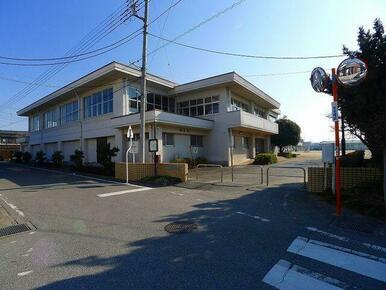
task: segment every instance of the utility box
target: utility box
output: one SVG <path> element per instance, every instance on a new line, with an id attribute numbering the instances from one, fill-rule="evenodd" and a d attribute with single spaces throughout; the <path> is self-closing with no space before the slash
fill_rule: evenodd
<path id="1" fill-rule="evenodd" d="M 334 143 L 327 142 L 323 142 L 321 143 L 322 153 L 322 162 L 325 163 L 334 163 L 334 159 L 335 145 Z"/>

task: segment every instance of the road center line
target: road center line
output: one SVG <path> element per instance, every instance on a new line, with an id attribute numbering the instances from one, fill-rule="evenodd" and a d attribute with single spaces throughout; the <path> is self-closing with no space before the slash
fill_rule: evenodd
<path id="1" fill-rule="evenodd" d="M 256 216 L 252 215 L 242 212 L 238 211 L 240 212 L 236 212 L 235 214 L 243 215 L 257 220 L 265 222 L 270 222 L 270 220 L 265 218 L 259 217 L 261 216 Z"/>
<path id="2" fill-rule="evenodd" d="M 114 192 L 109 193 L 97 194 L 98 197 L 106 197 L 120 195 L 128 193 L 138 192 L 143 191 L 151 190 L 152 188 L 147 187 L 143 187 L 141 188 L 133 189 L 129 190 Z"/>
<path id="3" fill-rule="evenodd" d="M 34 271 L 31 270 L 29 271 L 21 272 L 17 274 L 19 277 L 25 276 L 32 273 Z"/>

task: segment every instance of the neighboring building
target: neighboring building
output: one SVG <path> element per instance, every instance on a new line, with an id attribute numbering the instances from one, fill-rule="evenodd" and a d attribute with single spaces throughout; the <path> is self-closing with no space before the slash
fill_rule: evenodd
<path id="1" fill-rule="evenodd" d="M 7 160 L 11 159 L 13 151 L 22 150 L 22 146 L 21 142 L 24 137 L 25 139 L 28 133 L 29 132 L 23 131 L 16 131 L 4 130 L 0 130 L 0 160 Z"/>
<path id="2" fill-rule="evenodd" d="M 161 162 L 168 162 L 176 158 L 206 157 L 210 162 L 230 164 L 230 146 L 234 143 L 234 164 L 244 163 L 254 157 L 257 152 L 265 152 L 271 150 L 270 135 L 278 133 L 278 127 L 275 121 L 279 113 L 279 103 L 262 91 L 234 72 L 212 77 L 180 85 L 151 74 L 147 74 L 147 87 L 146 138 L 154 138 L 154 123 L 156 127 L 156 137 L 160 140 L 159 153 Z M 123 161 L 128 144 L 126 136 L 129 124 L 133 127 L 135 140 L 139 140 L 140 108 L 140 71 L 131 67 L 116 62 L 112 62 L 18 111 L 18 115 L 29 117 L 29 129 L 30 133 L 28 149 L 34 157 L 38 150 L 44 150 L 48 159 L 56 149 L 62 151 L 67 162 L 76 148 L 82 150 L 85 154 L 86 162 L 94 163 L 99 161 L 100 157 L 98 153 L 108 143 L 121 149 L 114 161 Z M 152 156 L 148 153 L 146 159 L 151 162 Z"/>

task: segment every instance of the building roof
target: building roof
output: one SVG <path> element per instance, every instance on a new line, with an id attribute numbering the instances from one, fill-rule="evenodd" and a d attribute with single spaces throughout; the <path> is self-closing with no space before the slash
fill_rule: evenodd
<path id="1" fill-rule="evenodd" d="M 138 81 L 141 76 L 141 71 L 135 68 L 114 61 L 78 79 L 59 89 L 36 101 L 17 112 L 18 116 L 27 116 L 36 112 L 41 106 L 60 101 L 90 89 L 94 83 L 94 89 L 102 81 L 114 81 L 118 78 L 130 78 Z M 194 91 L 199 90 L 226 85 L 232 85 L 248 93 L 263 99 L 263 105 L 271 109 L 279 109 L 280 103 L 234 72 L 222 74 L 179 85 L 176 83 L 155 75 L 147 73 L 147 81 L 154 86 L 158 86 L 168 90 L 170 94 L 181 94 Z"/>

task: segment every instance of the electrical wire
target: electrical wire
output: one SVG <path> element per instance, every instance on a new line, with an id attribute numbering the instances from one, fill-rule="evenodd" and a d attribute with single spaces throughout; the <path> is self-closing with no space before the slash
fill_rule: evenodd
<path id="1" fill-rule="evenodd" d="M 273 56 L 253 55 L 238 53 L 236 53 L 221 51 L 200 47 L 190 45 L 174 41 L 174 40 L 167 39 L 161 36 L 158 36 L 151 33 L 147 33 L 151 36 L 164 41 L 180 46 L 196 50 L 217 54 L 229 56 L 249 58 L 262 59 L 286 60 L 300 60 L 315 59 L 336 58 L 340 57 L 345 56 L 344 54 L 334 55 L 330 55 L 308 56 Z"/>

